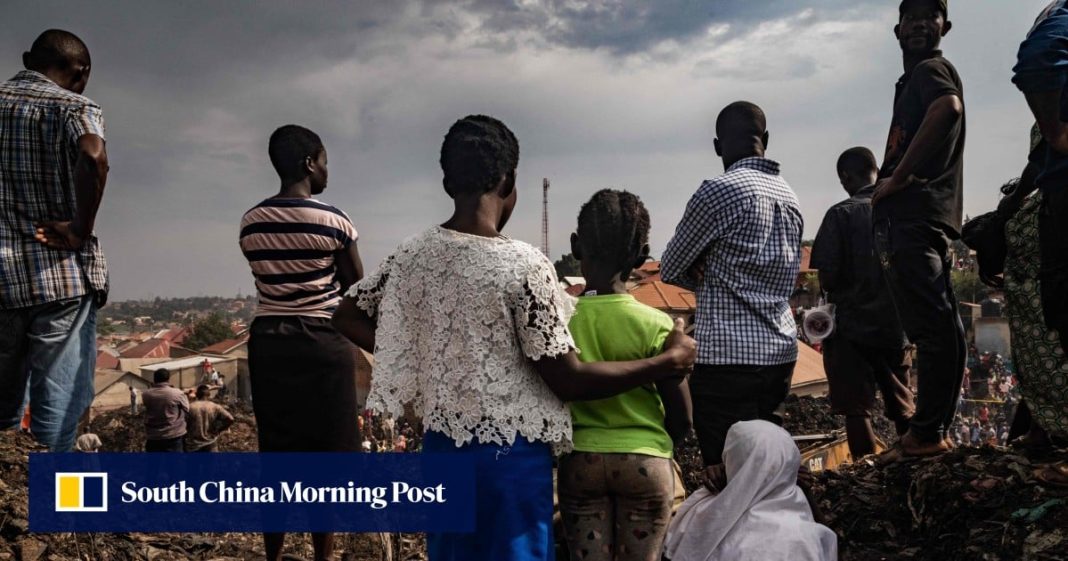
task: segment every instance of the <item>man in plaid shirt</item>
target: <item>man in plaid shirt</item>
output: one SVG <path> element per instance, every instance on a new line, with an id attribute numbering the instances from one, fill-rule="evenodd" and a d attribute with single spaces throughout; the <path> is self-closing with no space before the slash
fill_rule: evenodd
<path id="1" fill-rule="evenodd" d="M 49 30 L 41 34 L 23 57 L 25 69 L 0 86 L 0 316 L 0 429 L 17 426 L 27 400 L 32 401 L 31 433 L 54 451 L 70 451 L 77 436 L 77 422 L 92 401 L 96 350 L 96 309 L 106 301 L 108 285 L 106 265 L 93 229 L 108 171 L 101 107 L 81 94 L 87 85 L 91 63 L 88 49 L 78 37 L 66 31 Z"/>
<path id="2" fill-rule="evenodd" d="M 697 364 L 690 381 L 696 434 L 712 481 L 723 483 L 722 454 L 728 429 L 737 421 L 761 419 L 782 424 L 777 411 L 787 395 L 797 355 L 797 330 L 788 301 L 795 288 L 800 266 L 800 247 L 803 225 L 797 196 L 779 173 L 779 164 L 764 157 L 768 136 L 764 111 L 750 102 L 736 102 L 726 107 L 717 118 L 715 147 L 727 173 L 703 183 L 688 203 L 686 211 L 662 257 L 661 274 L 664 281 L 695 291 L 698 305 L 695 336 L 698 346 Z"/>

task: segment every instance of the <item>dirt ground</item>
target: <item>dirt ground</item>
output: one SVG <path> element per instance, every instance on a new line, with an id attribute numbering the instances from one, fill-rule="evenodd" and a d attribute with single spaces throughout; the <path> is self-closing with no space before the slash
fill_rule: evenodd
<path id="1" fill-rule="evenodd" d="M 942 457 L 877 467 L 866 461 L 817 476 L 815 492 L 827 524 L 838 533 L 842 561 L 951 561 L 1068 560 L 1068 492 L 1037 484 L 1031 473 L 1038 462 L 1068 458 L 1068 452 L 1059 451 L 1051 457 L 1031 459 L 1009 450 L 986 447 L 959 449 Z M 203 560 L 226 561 L 262 559 L 263 551 L 259 534 L 31 534 L 27 532 L 27 453 L 40 450 L 30 438 L 15 431 L 0 432 L 0 561 L 148 561 Z M 425 540 L 419 535 L 358 534 L 340 536 L 338 559 L 349 561 L 412 561 L 425 559 Z M 91 426 L 102 439 L 105 451 L 135 451 L 143 448 L 143 420 L 122 410 L 98 416 Z M 825 399 L 801 398 L 788 401 L 784 425 L 795 434 L 825 433 L 840 428 L 841 420 L 830 413 Z M 220 439 L 220 451 L 253 451 L 256 447 L 254 420 L 249 410 L 237 409 L 235 425 Z M 693 438 L 676 451 L 689 490 L 698 486 L 702 461 Z M 309 559 L 312 553 L 309 536 L 292 534 L 287 542 L 287 553 Z M 875 425 L 882 439 L 893 440 L 890 424 L 880 422 Z"/>

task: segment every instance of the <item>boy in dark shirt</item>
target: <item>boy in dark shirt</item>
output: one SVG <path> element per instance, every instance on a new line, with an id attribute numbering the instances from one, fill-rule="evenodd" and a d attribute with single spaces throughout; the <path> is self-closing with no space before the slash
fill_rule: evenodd
<path id="1" fill-rule="evenodd" d="M 875 157 L 868 148 L 858 147 L 843 152 L 837 163 L 837 175 L 850 198 L 831 207 L 826 214 L 813 246 L 811 263 L 819 272 L 820 284 L 830 303 L 836 305 L 836 325 L 833 335 L 823 342 L 823 357 L 830 387 L 830 399 L 835 413 L 845 415 L 847 436 L 852 457 L 859 458 L 875 452 L 875 437 L 871 422 L 877 389 L 883 393 L 887 417 L 895 423 L 899 436 L 907 432 L 914 409 L 913 393 L 908 387 L 911 364 L 904 334 L 888 292 L 880 264 L 873 251 L 871 202 L 878 171 Z"/>
<path id="2" fill-rule="evenodd" d="M 949 239 L 959 239 L 962 213 L 962 183 L 965 119 L 960 75 L 938 49 L 941 38 L 951 30 L 946 0 L 904 0 L 900 5 L 900 20 L 894 31 L 902 48 L 905 72 L 897 84 L 893 118 L 882 169 L 872 198 L 875 243 L 900 320 L 910 340 L 918 346 L 919 373 L 916 411 L 908 428 L 891 457 L 937 455 L 951 447 L 942 431 L 952 423 L 963 376 L 966 353 L 964 334 L 950 280 Z"/>

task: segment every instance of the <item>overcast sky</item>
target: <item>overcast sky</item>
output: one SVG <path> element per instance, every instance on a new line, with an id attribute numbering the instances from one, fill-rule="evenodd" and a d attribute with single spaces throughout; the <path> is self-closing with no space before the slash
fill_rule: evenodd
<path id="1" fill-rule="evenodd" d="M 241 213 L 279 188 L 265 151 L 270 131 L 288 122 L 307 126 L 321 134 L 330 155 L 330 184 L 321 198 L 349 212 L 357 227 L 366 268 L 371 269 L 403 239 L 447 218 L 451 210 L 437 162 L 441 139 L 453 121 L 472 112 L 493 115 L 507 123 L 520 140 L 520 201 L 506 234 L 539 244 L 542 177 L 550 178 L 551 255 L 565 254 L 579 207 L 598 188 L 625 188 L 641 196 L 652 215 L 652 253 L 659 255 L 699 182 L 723 172 L 712 146 L 714 117 L 725 104 L 742 98 L 760 104 L 769 116 L 770 152 L 801 199 L 808 237 L 813 237 L 826 208 L 843 197 L 833 163 L 844 148 L 864 144 L 881 156 L 888 129 L 895 81 L 903 70 L 893 33 L 897 0 L 515 0 L 331 2 L 165 2 L 159 1 L 7 2 L 0 28 L 0 76 L 7 77 L 21 69 L 21 56 L 39 32 L 51 27 L 69 29 L 89 43 L 94 69 L 87 93 L 104 108 L 112 173 L 96 228 L 109 262 L 114 300 L 161 296 L 228 295 L 255 290 L 236 241 Z M 967 115 L 965 211 L 973 216 L 993 208 L 999 185 L 1023 169 L 1031 120 L 1023 99 L 1009 81 L 1017 47 L 1046 0 L 955 0 L 949 10 L 954 27 L 942 46 L 962 75 Z"/>

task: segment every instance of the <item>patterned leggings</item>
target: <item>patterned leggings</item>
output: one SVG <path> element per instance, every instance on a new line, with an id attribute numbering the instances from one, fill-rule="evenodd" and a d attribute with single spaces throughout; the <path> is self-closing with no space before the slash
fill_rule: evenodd
<path id="1" fill-rule="evenodd" d="M 565 535 L 572 559 L 579 561 L 659 561 L 665 536 L 672 514 L 675 479 L 672 460 L 639 454 L 621 454 L 574 452 L 560 459 L 558 475 L 558 494 Z"/>

